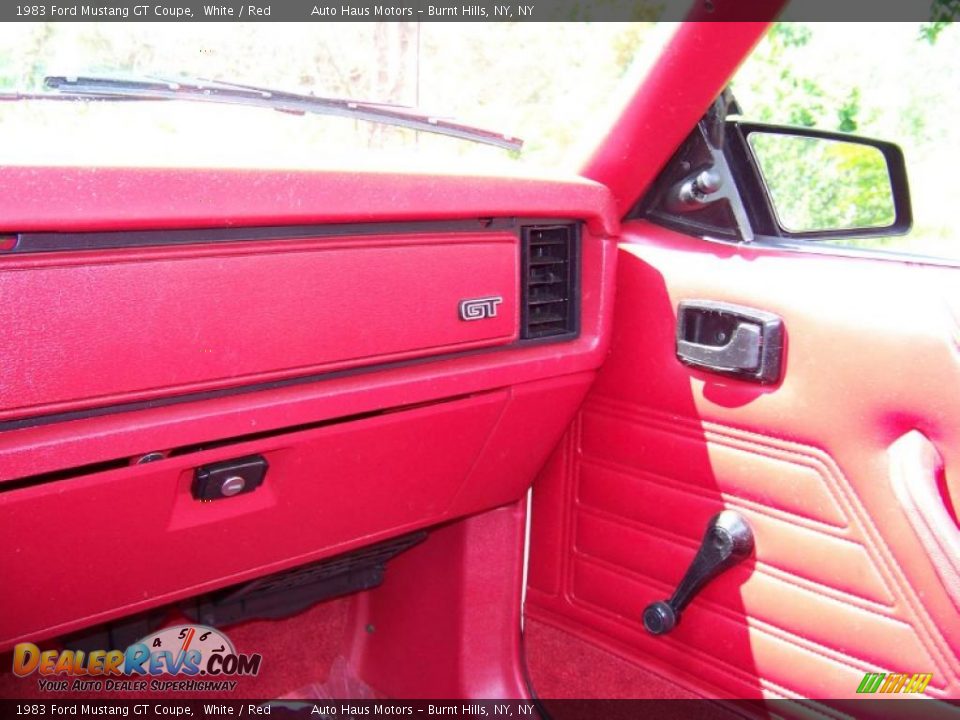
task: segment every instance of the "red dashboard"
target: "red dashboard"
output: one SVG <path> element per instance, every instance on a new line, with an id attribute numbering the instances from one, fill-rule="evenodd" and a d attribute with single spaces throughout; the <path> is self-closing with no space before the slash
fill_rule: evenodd
<path id="1" fill-rule="evenodd" d="M 48 637 L 341 552 L 347 549 L 519 499 L 578 408 L 602 360 L 611 317 L 616 227 L 607 190 L 588 181 L 341 173 L 58 169 L 13 169 L 4 175 L 0 204 L 6 250 L 0 252 L 0 323 L 6 336 L 0 373 L 0 539 L 8 549 L 1 568 L 9 584 L 32 589 L 12 596 L 0 624 L 0 648 Z M 532 233 L 558 227 L 567 229 L 569 327 L 543 337 L 528 326 L 539 297 L 530 278 L 552 281 L 549 248 L 533 248 Z M 270 464 L 265 481 L 256 491 L 215 502 L 198 501 L 190 490 L 196 467 L 256 454 Z M 478 319 L 466 317 L 462 301 L 487 301 Z"/>

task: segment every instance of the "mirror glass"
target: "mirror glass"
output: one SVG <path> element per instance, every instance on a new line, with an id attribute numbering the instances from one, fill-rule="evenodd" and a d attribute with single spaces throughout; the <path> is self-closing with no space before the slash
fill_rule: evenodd
<path id="1" fill-rule="evenodd" d="M 867 228 L 880 228 L 893 225 L 895 221 L 895 204 L 885 157 L 878 148 L 860 143 L 798 135 L 752 132 L 748 140 L 760 168 L 780 224 L 784 230 L 796 233 Z"/>

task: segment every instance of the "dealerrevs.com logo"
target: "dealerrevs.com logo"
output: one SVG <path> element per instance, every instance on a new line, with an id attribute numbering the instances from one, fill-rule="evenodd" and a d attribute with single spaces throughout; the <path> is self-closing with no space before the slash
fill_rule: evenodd
<path id="1" fill-rule="evenodd" d="M 15 646 L 13 656 L 13 674 L 23 678 L 37 674 L 39 689 L 47 691 L 157 691 L 231 691 L 236 688 L 238 676 L 255 676 L 260 672 L 262 655 L 237 653 L 230 639 L 223 633 L 213 628 L 199 625 L 183 625 L 166 628 L 147 636 L 123 650 L 96 650 L 88 652 L 77 650 L 42 650 L 32 643 L 22 643 Z M 185 676 L 186 679 L 170 680 L 169 676 Z"/>

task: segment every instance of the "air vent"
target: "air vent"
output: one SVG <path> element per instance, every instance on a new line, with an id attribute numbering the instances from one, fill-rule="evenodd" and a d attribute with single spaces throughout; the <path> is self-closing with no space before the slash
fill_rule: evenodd
<path id="1" fill-rule="evenodd" d="M 525 340 L 577 334 L 578 329 L 577 316 L 577 262 L 576 227 L 572 225 L 550 225 L 546 226 L 528 226 L 523 228 L 523 291 L 522 336 Z"/>

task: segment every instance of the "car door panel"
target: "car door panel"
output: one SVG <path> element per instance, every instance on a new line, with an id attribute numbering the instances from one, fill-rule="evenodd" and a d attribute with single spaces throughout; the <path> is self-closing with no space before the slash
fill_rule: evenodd
<path id="1" fill-rule="evenodd" d="M 941 455 L 949 479 L 958 462 L 960 356 L 957 343 L 956 271 L 951 268 L 710 243 L 640 221 L 624 225 L 618 269 L 618 291 L 612 351 L 565 441 L 535 484 L 527 617 L 556 625 L 703 695 L 826 698 L 854 696 L 865 672 L 933 673 L 927 694 L 947 698 L 957 693 L 960 643 L 955 606 L 931 558 L 894 491 L 889 450 L 903 435 L 919 429 Z M 764 387 L 683 366 L 675 357 L 676 306 L 685 299 L 721 300 L 778 314 L 786 326 L 785 370 L 780 384 Z M 662 638 L 646 634 L 639 619 L 644 606 L 671 594 L 698 546 L 708 518 L 722 508 L 736 508 L 751 523 L 756 539 L 755 557 L 717 577 L 687 608 L 677 629 Z M 944 512 L 951 512 L 950 484 L 942 484 Z"/>

